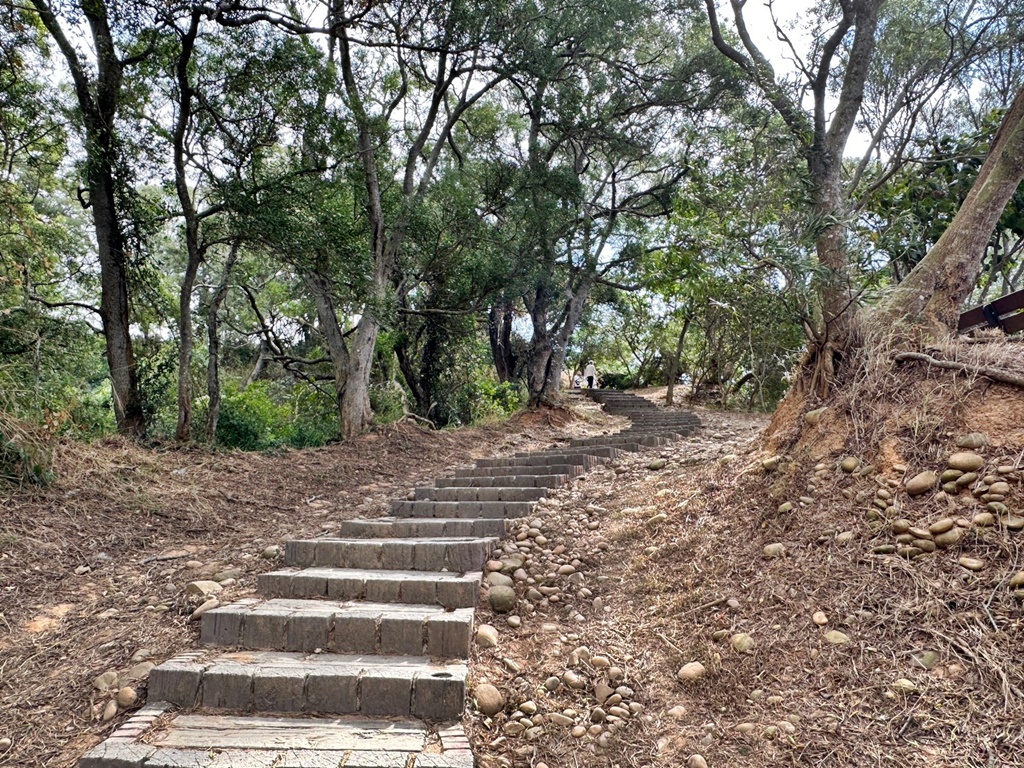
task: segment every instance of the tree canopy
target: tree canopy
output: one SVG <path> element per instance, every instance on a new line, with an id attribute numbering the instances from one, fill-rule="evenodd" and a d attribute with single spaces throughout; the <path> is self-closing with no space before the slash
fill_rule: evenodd
<path id="1" fill-rule="evenodd" d="M 1024 199 L 1017 187 L 1024 3 L 1017 0 L 813 1 L 798 21 L 782 19 L 768 2 L 769 36 L 752 27 L 745 1 L 533 0 L 480 4 L 456 0 L 198 5 L 94 0 L 33 0 L 0 10 L 0 342 L 1 409 L 29 422 L 55 421 L 78 434 L 122 433 L 208 440 L 249 448 L 313 444 L 357 434 L 375 422 L 407 417 L 439 427 L 509 413 L 524 404 L 553 405 L 587 360 L 594 358 L 608 383 L 685 385 L 690 396 L 770 410 L 782 395 L 805 343 L 815 390 L 834 383 L 863 331 L 858 316 L 901 317 L 948 329 L 964 301 L 988 301 L 1024 285 Z M 968 211 L 985 208 L 969 241 L 962 238 Z M 925 290 L 938 296 L 927 306 L 908 306 L 906 296 Z M 1001 180 L 993 196 L 980 189 L 979 178 Z M 951 238 L 964 261 L 950 261 Z"/>

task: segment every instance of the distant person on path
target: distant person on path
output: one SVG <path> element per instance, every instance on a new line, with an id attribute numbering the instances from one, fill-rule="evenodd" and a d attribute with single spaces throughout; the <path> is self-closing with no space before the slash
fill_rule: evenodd
<path id="1" fill-rule="evenodd" d="M 588 363 L 584 371 L 584 376 L 586 380 L 588 388 L 593 389 L 596 385 L 598 376 L 596 368 L 592 360 L 588 362 Z"/>

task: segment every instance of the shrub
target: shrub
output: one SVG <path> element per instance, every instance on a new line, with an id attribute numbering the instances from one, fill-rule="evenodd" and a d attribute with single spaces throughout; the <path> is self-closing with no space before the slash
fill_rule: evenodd
<path id="1" fill-rule="evenodd" d="M 271 381 L 257 381 L 244 390 L 229 386 L 224 389 L 217 429 L 217 440 L 222 446 L 244 450 L 265 450 L 282 444 L 282 427 L 290 421 L 288 407 L 276 404 L 270 394 Z"/>

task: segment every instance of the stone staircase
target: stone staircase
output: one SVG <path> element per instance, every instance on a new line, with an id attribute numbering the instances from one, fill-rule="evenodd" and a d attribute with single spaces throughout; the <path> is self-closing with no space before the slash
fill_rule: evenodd
<path id="1" fill-rule="evenodd" d="M 636 396 L 610 390 L 582 390 L 612 413 L 630 417 L 632 426 L 614 435 L 572 440 L 567 445 L 502 459 L 487 459 L 414 492 L 412 500 L 394 500 L 389 517 L 341 522 L 336 537 L 285 542 L 285 568 L 259 576 L 259 597 L 208 610 L 201 618 L 201 649 L 181 654 L 151 670 L 147 704 L 79 761 L 80 768 L 472 768 L 474 760 L 460 722 L 464 706 L 474 610 L 480 596 L 483 565 L 505 534 L 507 520 L 528 515 L 542 496 L 596 466 L 646 446 L 659 446 L 693 433 L 700 424 L 693 414 L 669 413 Z"/>

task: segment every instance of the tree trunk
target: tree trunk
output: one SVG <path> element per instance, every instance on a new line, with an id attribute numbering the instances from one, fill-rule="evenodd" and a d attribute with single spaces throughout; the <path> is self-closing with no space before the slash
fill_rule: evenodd
<path id="1" fill-rule="evenodd" d="M 130 331 L 129 299 L 125 265 L 124 240 L 116 204 L 115 159 L 115 120 L 120 100 L 123 72 L 107 17 L 107 8 L 102 0 L 84 5 L 82 11 L 92 34 L 96 74 L 93 79 L 76 46 L 67 38 L 55 13 L 45 0 L 31 0 L 40 20 L 56 43 L 68 65 L 85 130 L 84 145 L 87 158 L 87 182 L 97 244 L 101 289 L 100 312 L 112 387 L 113 405 L 119 433 L 142 437 L 145 432 L 145 422 Z"/>
<path id="2" fill-rule="evenodd" d="M 675 384 L 680 372 L 680 363 L 685 341 L 691 321 L 691 317 L 687 315 L 677 341 L 675 352 L 670 362 L 666 396 L 666 404 L 671 406 L 674 402 L 674 392 Z"/>
<path id="3" fill-rule="evenodd" d="M 511 346 L 512 312 L 511 307 L 507 306 L 490 308 L 488 315 L 488 334 L 493 361 L 499 382 L 504 383 L 511 381 L 515 374 L 516 359 Z"/>
<path id="4" fill-rule="evenodd" d="M 873 323 L 878 331 L 910 325 L 916 326 L 935 338 L 955 330 L 962 304 L 972 291 L 981 268 L 983 255 L 1006 205 L 1024 178 L 1024 89 L 1020 90 L 995 135 L 989 152 L 970 191 L 953 220 L 928 253 L 873 313 Z"/>
<path id="5" fill-rule="evenodd" d="M 376 340 L 379 330 L 379 324 L 369 312 L 363 314 L 358 324 L 352 349 L 348 380 L 341 399 L 341 438 L 351 438 L 357 436 L 372 424 L 372 413 L 369 396 L 369 384 Z"/>
<path id="6" fill-rule="evenodd" d="M 240 249 L 241 241 L 236 239 L 232 244 L 220 281 L 211 299 L 206 316 L 208 347 L 207 381 L 208 405 L 206 428 L 206 440 L 211 443 L 215 442 L 221 401 L 219 373 L 219 354 L 220 346 L 218 313 L 228 292 L 228 281 Z M 261 339 L 261 355 L 262 346 L 265 342 Z"/>
<path id="7" fill-rule="evenodd" d="M 175 436 L 178 441 L 189 441 L 191 432 L 192 410 L 192 389 L 191 366 L 194 344 L 194 334 L 191 312 L 192 296 L 199 267 L 203 257 L 199 241 L 199 221 L 189 188 L 185 165 L 185 136 L 192 114 L 192 90 L 188 75 L 188 69 L 197 35 L 201 13 L 193 10 L 189 27 L 184 35 L 176 66 L 178 89 L 178 116 L 172 134 L 173 159 L 176 191 L 184 220 L 187 263 L 179 293 L 178 319 L 179 329 L 178 392 L 178 416 Z"/>
<path id="8" fill-rule="evenodd" d="M 101 272 L 101 293 L 100 310 L 108 364 L 112 386 L 113 403 L 118 430 L 123 434 L 140 437 L 145 435 L 145 421 L 130 330 L 129 303 L 122 240 L 115 210 L 112 175 L 105 168 L 89 173 L 97 177 L 90 186 L 90 200 L 93 213 Z"/>

